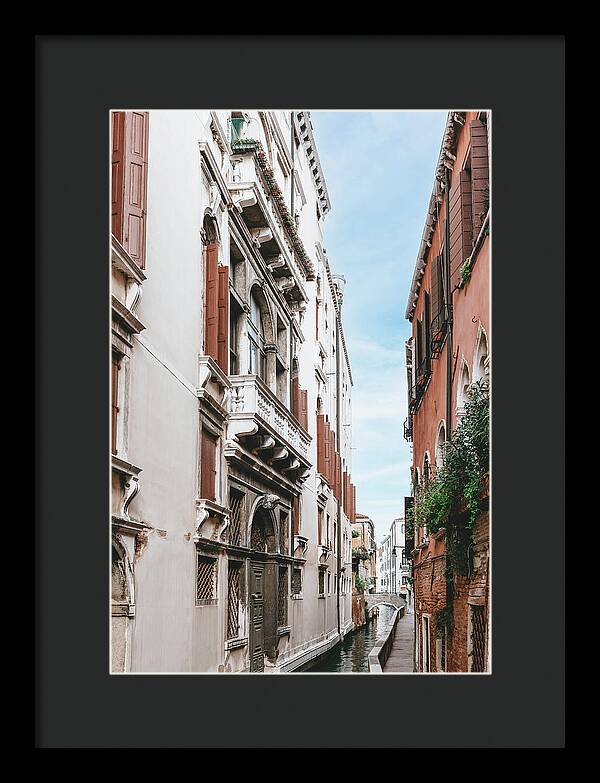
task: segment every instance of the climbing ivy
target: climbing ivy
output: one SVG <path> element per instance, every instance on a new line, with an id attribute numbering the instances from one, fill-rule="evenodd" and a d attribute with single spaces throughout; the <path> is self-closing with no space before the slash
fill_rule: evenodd
<path id="1" fill-rule="evenodd" d="M 454 573 L 466 573 L 468 565 L 468 549 L 472 543 L 474 526 L 481 507 L 480 498 L 483 478 L 489 471 L 489 387 L 487 381 L 482 379 L 469 388 L 464 414 L 452 437 L 446 442 L 444 454 L 444 466 L 437 470 L 435 476 L 426 487 L 419 488 L 413 503 L 407 514 L 406 529 L 409 536 L 413 536 L 415 528 L 426 524 L 430 533 L 437 533 L 443 526 L 446 530 L 446 561 L 447 575 Z M 454 513 L 458 505 L 465 502 L 466 514 L 459 524 Z"/>

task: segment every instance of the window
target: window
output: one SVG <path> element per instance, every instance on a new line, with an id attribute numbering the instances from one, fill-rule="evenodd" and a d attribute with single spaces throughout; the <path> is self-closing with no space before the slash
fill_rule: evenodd
<path id="1" fill-rule="evenodd" d="M 113 455 L 118 453 L 118 438 L 119 434 L 118 429 L 119 409 L 119 382 L 120 358 L 117 354 L 113 352 L 112 357 L 111 402 L 111 447 Z"/>
<path id="2" fill-rule="evenodd" d="M 289 517 L 287 512 L 281 511 L 280 513 L 279 534 L 280 554 L 289 554 L 289 547 L 288 543 L 289 539 Z"/>
<path id="3" fill-rule="evenodd" d="M 216 501 L 216 451 L 217 439 L 214 435 L 203 428 L 202 430 L 201 457 L 201 463 L 200 467 L 201 479 L 200 497 L 207 500 Z"/>
<path id="4" fill-rule="evenodd" d="M 257 298 L 253 290 L 251 297 L 249 325 L 249 357 L 250 361 L 249 374 L 254 375 L 258 375 L 263 381 L 266 380 L 266 361 L 264 347 L 264 329 L 262 316 Z"/>
<path id="5" fill-rule="evenodd" d="M 486 335 L 482 328 L 480 328 L 474 359 L 473 366 L 473 381 L 486 380 L 489 374 L 489 361 L 487 340 Z"/>
<path id="6" fill-rule="evenodd" d="M 446 438 L 445 423 L 442 421 L 439 426 L 436 439 L 435 454 L 435 462 L 436 468 L 441 468 L 444 464 L 444 453 L 446 442 Z"/>
<path id="7" fill-rule="evenodd" d="M 236 375 L 240 373 L 239 354 L 239 324 L 242 311 L 238 303 L 234 297 L 230 295 L 230 309 L 229 318 L 230 316 L 229 333 L 230 343 L 229 348 L 230 352 L 229 365 L 229 374 Z"/>
<path id="8" fill-rule="evenodd" d="M 292 574 L 292 582 L 291 591 L 293 596 L 301 597 L 302 591 L 302 569 L 298 568 L 294 568 Z"/>
<path id="9" fill-rule="evenodd" d="M 457 392 L 457 419 L 459 420 L 464 414 L 465 408 L 465 404 L 468 399 L 468 392 L 470 384 L 468 365 L 463 361 L 459 378 Z"/>
<path id="10" fill-rule="evenodd" d="M 228 561 L 228 593 L 227 616 L 227 638 L 230 639 L 236 638 L 239 634 L 239 616 L 242 564 L 242 562 Z"/>
<path id="11" fill-rule="evenodd" d="M 470 605 L 470 646 L 471 650 L 470 655 L 471 659 L 470 664 L 470 671 L 477 672 L 482 672 L 486 671 L 485 656 L 485 637 L 486 633 L 485 624 L 485 607 L 478 605 Z"/>
<path id="12" fill-rule="evenodd" d="M 430 296 L 428 292 L 425 292 L 424 297 L 424 337 L 425 369 L 428 373 L 431 367 L 431 315 Z"/>
<path id="13" fill-rule="evenodd" d="M 323 527 L 323 516 L 324 514 L 323 509 L 319 508 L 318 511 L 318 541 L 319 545 L 324 543 Z"/>
<path id="14" fill-rule="evenodd" d="M 230 491 L 229 501 L 230 511 L 230 521 L 228 531 L 229 544 L 240 546 L 242 542 L 242 523 L 244 500 L 245 495 L 241 492 L 232 488 Z"/>
<path id="15" fill-rule="evenodd" d="M 288 570 L 287 566 L 282 567 L 280 566 L 278 570 L 278 627 L 283 627 L 287 626 L 288 591 Z"/>
<path id="16" fill-rule="evenodd" d="M 325 569 L 319 567 L 318 578 L 318 592 L 319 598 L 325 597 Z"/>
<path id="17" fill-rule="evenodd" d="M 196 605 L 209 605 L 217 603 L 217 562 L 216 558 L 197 553 L 196 601 Z"/>
<path id="18" fill-rule="evenodd" d="M 331 576 L 329 572 L 327 572 L 327 592 L 330 596 L 331 594 Z"/>

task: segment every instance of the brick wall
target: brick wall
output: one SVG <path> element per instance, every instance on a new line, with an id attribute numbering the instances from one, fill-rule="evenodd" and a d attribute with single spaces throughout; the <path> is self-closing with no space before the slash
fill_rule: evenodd
<path id="1" fill-rule="evenodd" d="M 446 606 L 446 588 L 444 572 L 445 568 L 445 559 L 443 554 L 423 560 L 413 568 L 414 584 L 414 607 L 418 619 L 417 630 L 418 635 L 417 642 L 419 649 L 419 661 L 423 661 L 422 637 L 420 620 L 423 614 L 430 614 L 430 671 L 436 671 L 436 620 L 438 613 Z"/>
<path id="2" fill-rule="evenodd" d="M 489 562 L 489 514 L 486 509 L 478 519 L 475 525 L 472 564 L 472 572 L 470 576 L 454 576 L 453 626 L 453 634 L 448 646 L 447 659 L 447 671 L 458 672 L 469 671 L 469 604 L 486 605 L 486 624 L 488 632 L 486 638 L 486 661 L 489 641 L 489 602 L 488 598 Z"/>

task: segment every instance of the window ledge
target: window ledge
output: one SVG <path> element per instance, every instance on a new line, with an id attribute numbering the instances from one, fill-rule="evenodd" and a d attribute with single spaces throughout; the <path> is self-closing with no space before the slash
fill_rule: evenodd
<path id="1" fill-rule="evenodd" d="M 278 636 L 289 635 L 291 634 L 291 626 L 285 626 L 283 627 L 279 627 L 277 632 Z"/>
<path id="2" fill-rule="evenodd" d="M 297 593 L 299 594 L 292 594 L 291 596 L 291 600 L 302 600 L 303 598 L 303 594 L 301 593 Z"/>
<path id="3" fill-rule="evenodd" d="M 225 643 L 225 649 L 230 650 L 240 648 L 246 646 L 248 641 L 247 637 L 238 637 L 236 638 L 227 640 Z"/>

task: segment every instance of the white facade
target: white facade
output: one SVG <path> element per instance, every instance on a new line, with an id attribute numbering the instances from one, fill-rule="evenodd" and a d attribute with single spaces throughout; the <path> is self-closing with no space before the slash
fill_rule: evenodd
<path id="1" fill-rule="evenodd" d="M 113 327 L 112 334 L 115 438 L 112 457 L 112 671 L 152 672 L 289 671 L 305 665 L 333 645 L 351 628 L 351 526 L 331 488 L 316 469 L 316 414 L 327 414 L 345 470 L 351 472 L 351 373 L 341 322 L 343 280 L 333 276 L 323 247 L 322 222 L 330 204 L 307 112 L 152 111 L 147 114 L 146 158 L 147 198 L 142 214 L 145 236 L 145 264 L 140 270 L 126 232 L 111 238 Z M 212 304 L 216 304 L 215 352 L 209 352 Z M 327 542 L 318 542 L 318 514 L 328 525 Z M 113 190 L 118 181 L 113 150 Z M 210 283 L 212 262 L 218 276 Z"/>
<path id="2" fill-rule="evenodd" d="M 409 555 L 405 547 L 405 525 L 404 518 L 397 518 L 391 523 L 389 534 L 384 538 L 378 551 L 378 592 L 387 592 L 398 595 L 406 600 L 408 611 L 412 606 L 412 594 L 411 569 Z"/>

